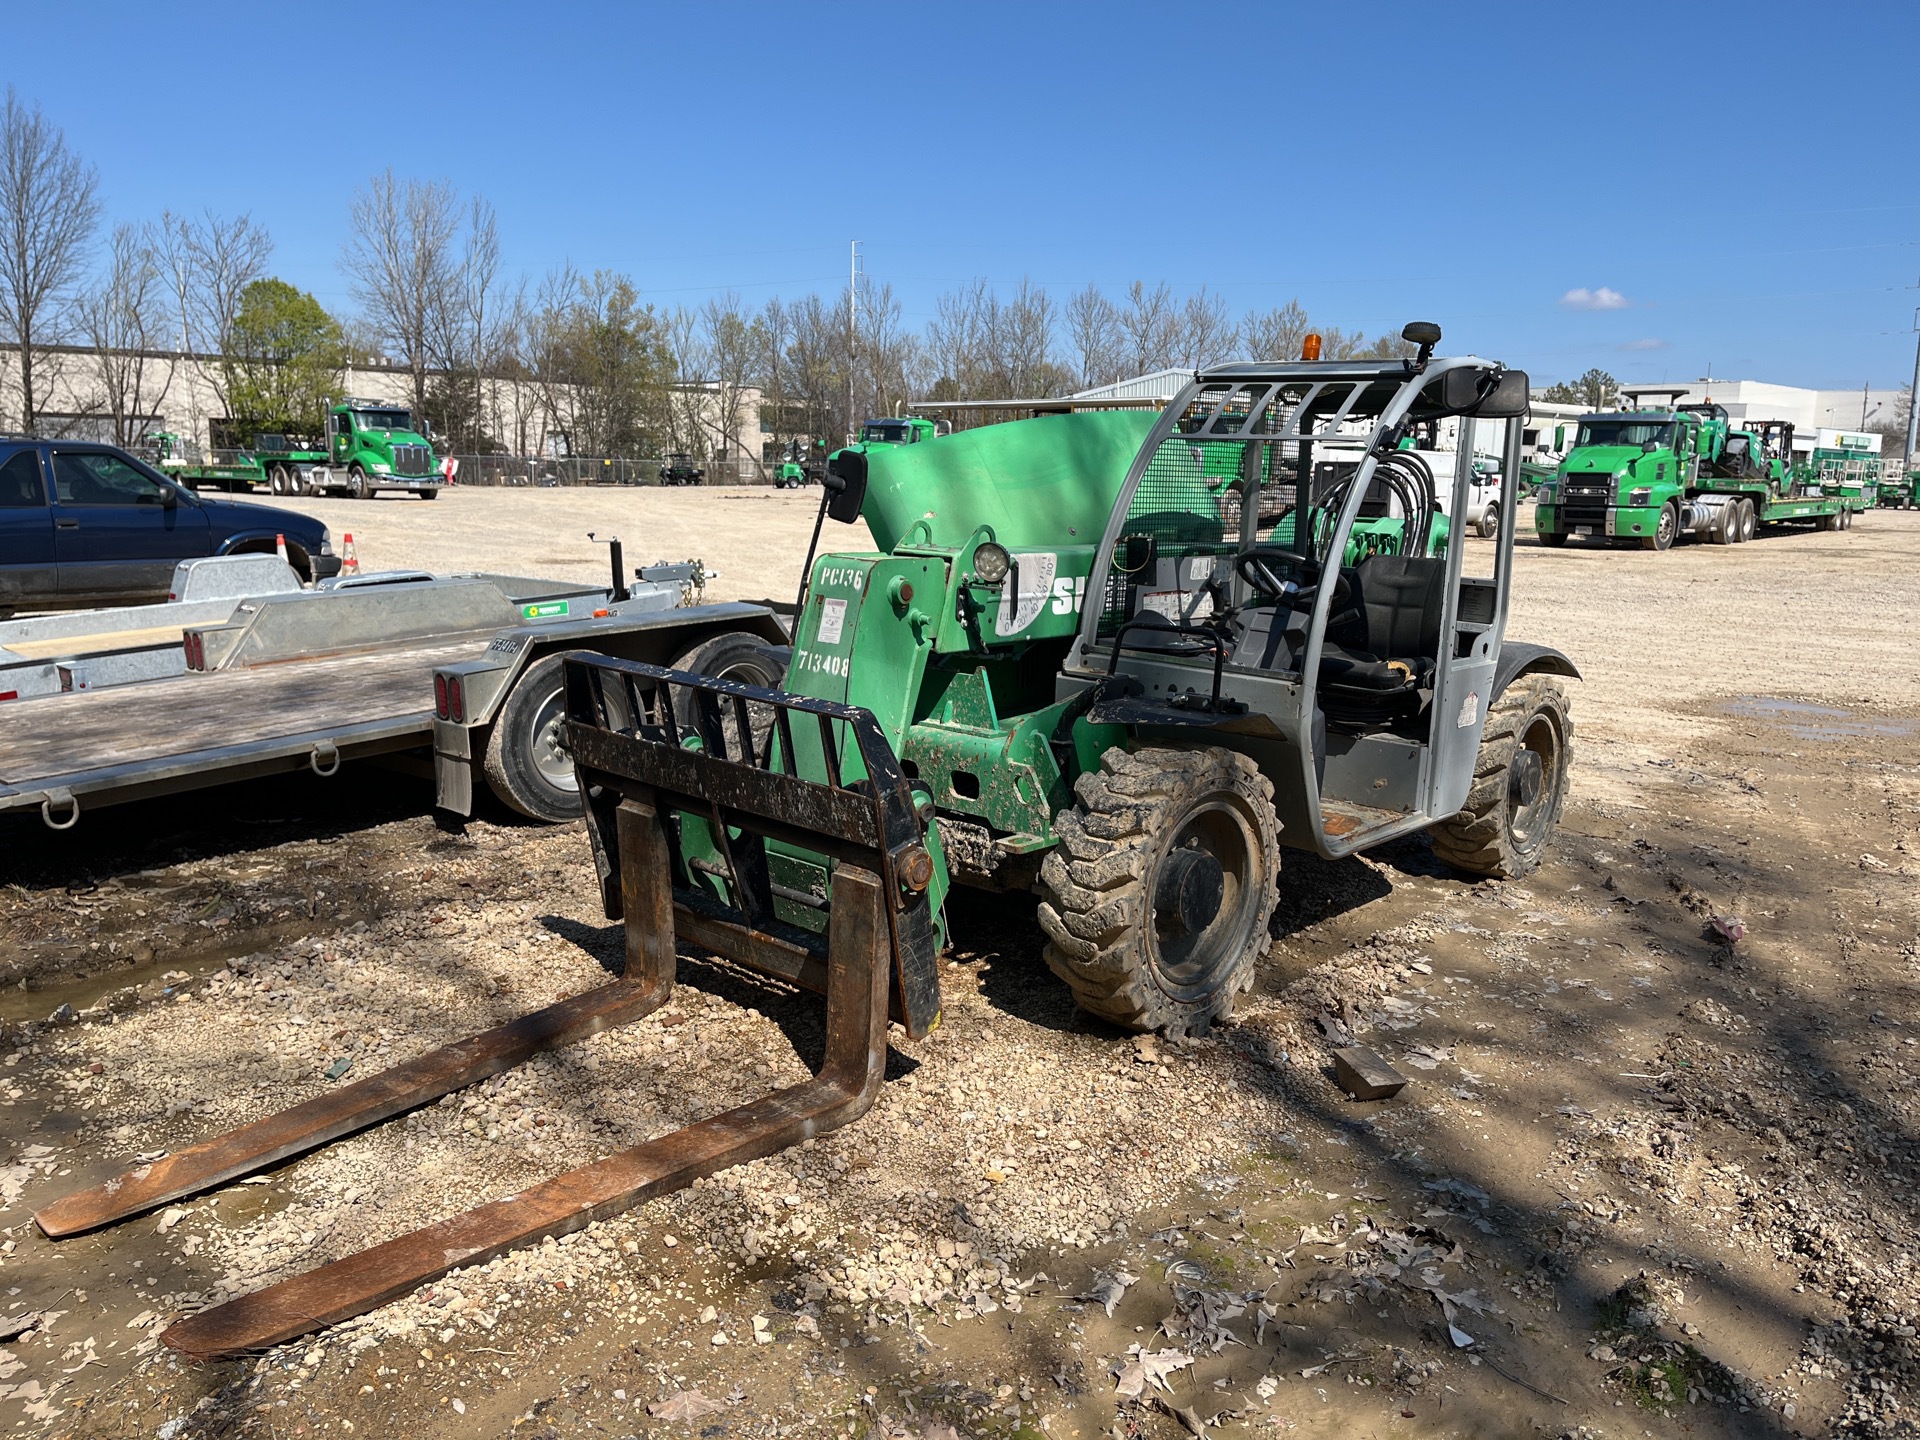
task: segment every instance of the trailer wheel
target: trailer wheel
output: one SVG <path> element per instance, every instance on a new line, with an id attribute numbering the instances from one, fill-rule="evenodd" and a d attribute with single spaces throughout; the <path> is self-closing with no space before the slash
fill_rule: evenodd
<path id="1" fill-rule="evenodd" d="M 1272 785 L 1250 758 L 1220 747 L 1179 749 L 1155 747 L 1132 752 L 1113 748 L 1076 784 L 1076 804 L 1055 818 L 1060 843 L 1042 863 L 1039 920 L 1048 938 L 1045 954 L 1049 967 L 1068 984 L 1079 1007 L 1119 1026 L 1177 1034 L 1206 1032 L 1252 984 L 1256 956 L 1265 952 L 1277 892 L 1279 823 L 1272 806 Z"/>
<path id="2" fill-rule="evenodd" d="M 724 632 L 689 647 L 673 660 L 668 668 L 771 689 L 783 686 L 785 676 L 767 653 L 767 641 L 750 632 Z M 772 708 L 757 702 L 748 702 L 748 720 L 756 755 L 764 756 L 775 719 Z M 738 754 L 738 718 L 729 707 L 722 714 L 722 726 L 730 752 Z"/>
<path id="3" fill-rule="evenodd" d="M 1463 810 L 1431 830 L 1434 852 L 1446 863 L 1474 875 L 1505 879 L 1521 877 L 1538 867 L 1560 816 L 1567 790 L 1572 726 L 1566 694 L 1558 682 L 1542 674 L 1518 678 L 1490 707 L 1475 764 L 1475 777 Z"/>
<path id="4" fill-rule="evenodd" d="M 366 471 L 357 461 L 349 469 L 349 483 L 352 496 L 358 500 L 370 500 L 374 493 Z"/>
<path id="5" fill-rule="evenodd" d="M 1663 552 L 1671 549 L 1678 531 L 1678 514 L 1675 506 L 1670 503 L 1662 507 L 1654 535 L 1639 538 L 1642 549 Z"/>
<path id="6" fill-rule="evenodd" d="M 538 661 L 522 676 L 497 716 L 484 755 L 484 769 L 493 792 L 512 809 L 532 819 L 558 823 L 577 817 L 582 811 L 577 779 L 565 743 L 564 654 L 553 654 Z"/>

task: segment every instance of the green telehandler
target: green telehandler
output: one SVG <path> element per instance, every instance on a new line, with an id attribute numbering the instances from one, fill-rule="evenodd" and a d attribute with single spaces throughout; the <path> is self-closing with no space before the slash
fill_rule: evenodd
<path id="1" fill-rule="evenodd" d="M 1519 876 L 1540 862 L 1566 796 L 1571 725 L 1560 678 L 1578 673 L 1560 652 L 1505 639 L 1526 375 L 1481 358 L 1434 359 L 1438 326 L 1411 324 L 1415 359 L 1228 365 L 1203 371 L 1165 410 L 1038 417 L 908 444 L 853 445 L 831 457 L 822 500 L 835 520 L 865 519 L 878 549 L 819 557 L 798 615 L 782 690 L 590 654 L 566 660 L 567 732 L 608 917 L 623 923 L 627 964 L 621 979 L 51 1204 L 35 1216 L 47 1234 L 75 1234 L 244 1175 L 659 1006 L 672 992 L 680 942 L 826 996 L 825 1054 L 813 1079 L 178 1322 L 162 1338 L 194 1357 L 244 1353 L 347 1318 L 460 1266 L 597 1219 L 853 1120 L 873 1102 L 885 1071 L 889 1017 L 917 1039 L 940 1024 L 939 958 L 955 884 L 1034 888 L 1049 961 L 1087 1011 L 1127 1027 L 1193 1034 L 1226 1016 L 1268 943 L 1283 844 L 1334 858 L 1428 829 L 1440 856 L 1472 875 Z M 1435 493 L 1435 466 L 1400 445 L 1420 425 L 1457 418 L 1459 454 L 1471 455 L 1476 424 L 1507 424 L 1497 544 L 1435 546 L 1435 515 L 1462 516 L 1473 467 L 1456 465 L 1449 503 Z"/>

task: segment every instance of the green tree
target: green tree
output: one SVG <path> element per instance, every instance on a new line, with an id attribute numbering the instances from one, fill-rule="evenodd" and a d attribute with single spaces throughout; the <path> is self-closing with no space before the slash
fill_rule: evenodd
<path id="1" fill-rule="evenodd" d="M 312 295 L 278 279 L 261 279 L 246 286 L 233 324 L 230 353 L 221 360 L 234 420 L 244 435 L 257 430 L 315 436 L 322 431 L 327 399 L 340 393 L 346 356 L 343 329 Z"/>
<path id="2" fill-rule="evenodd" d="M 1541 398 L 1548 403 L 1584 405 L 1590 409 L 1601 409 L 1615 402 L 1618 396 L 1618 381 L 1609 373 L 1596 367 L 1591 368 L 1575 381 L 1557 383 L 1547 388 Z"/>

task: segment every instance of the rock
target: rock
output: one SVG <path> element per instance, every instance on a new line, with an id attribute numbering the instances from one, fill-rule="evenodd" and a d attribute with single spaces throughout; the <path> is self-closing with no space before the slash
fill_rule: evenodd
<path id="1" fill-rule="evenodd" d="M 49 1017 L 48 1023 L 56 1025 L 69 1025 L 78 1021 L 78 1013 L 70 1003 L 63 1003 L 53 1011 Z"/>

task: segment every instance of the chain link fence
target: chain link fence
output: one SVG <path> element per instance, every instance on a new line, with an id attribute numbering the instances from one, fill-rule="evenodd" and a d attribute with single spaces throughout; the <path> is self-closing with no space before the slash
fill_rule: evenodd
<path id="1" fill-rule="evenodd" d="M 457 485 L 514 487 L 631 486 L 658 486 L 667 483 L 660 474 L 668 462 L 665 456 L 591 458 L 587 457 L 526 457 L 491 454 L 457 456 Z M 700 483 L 709 486 L 739 486 L 772 483 L 773 471 L 757 465 L 747 456 L 695 462 L 695 467 L 705 473 Z"/>

